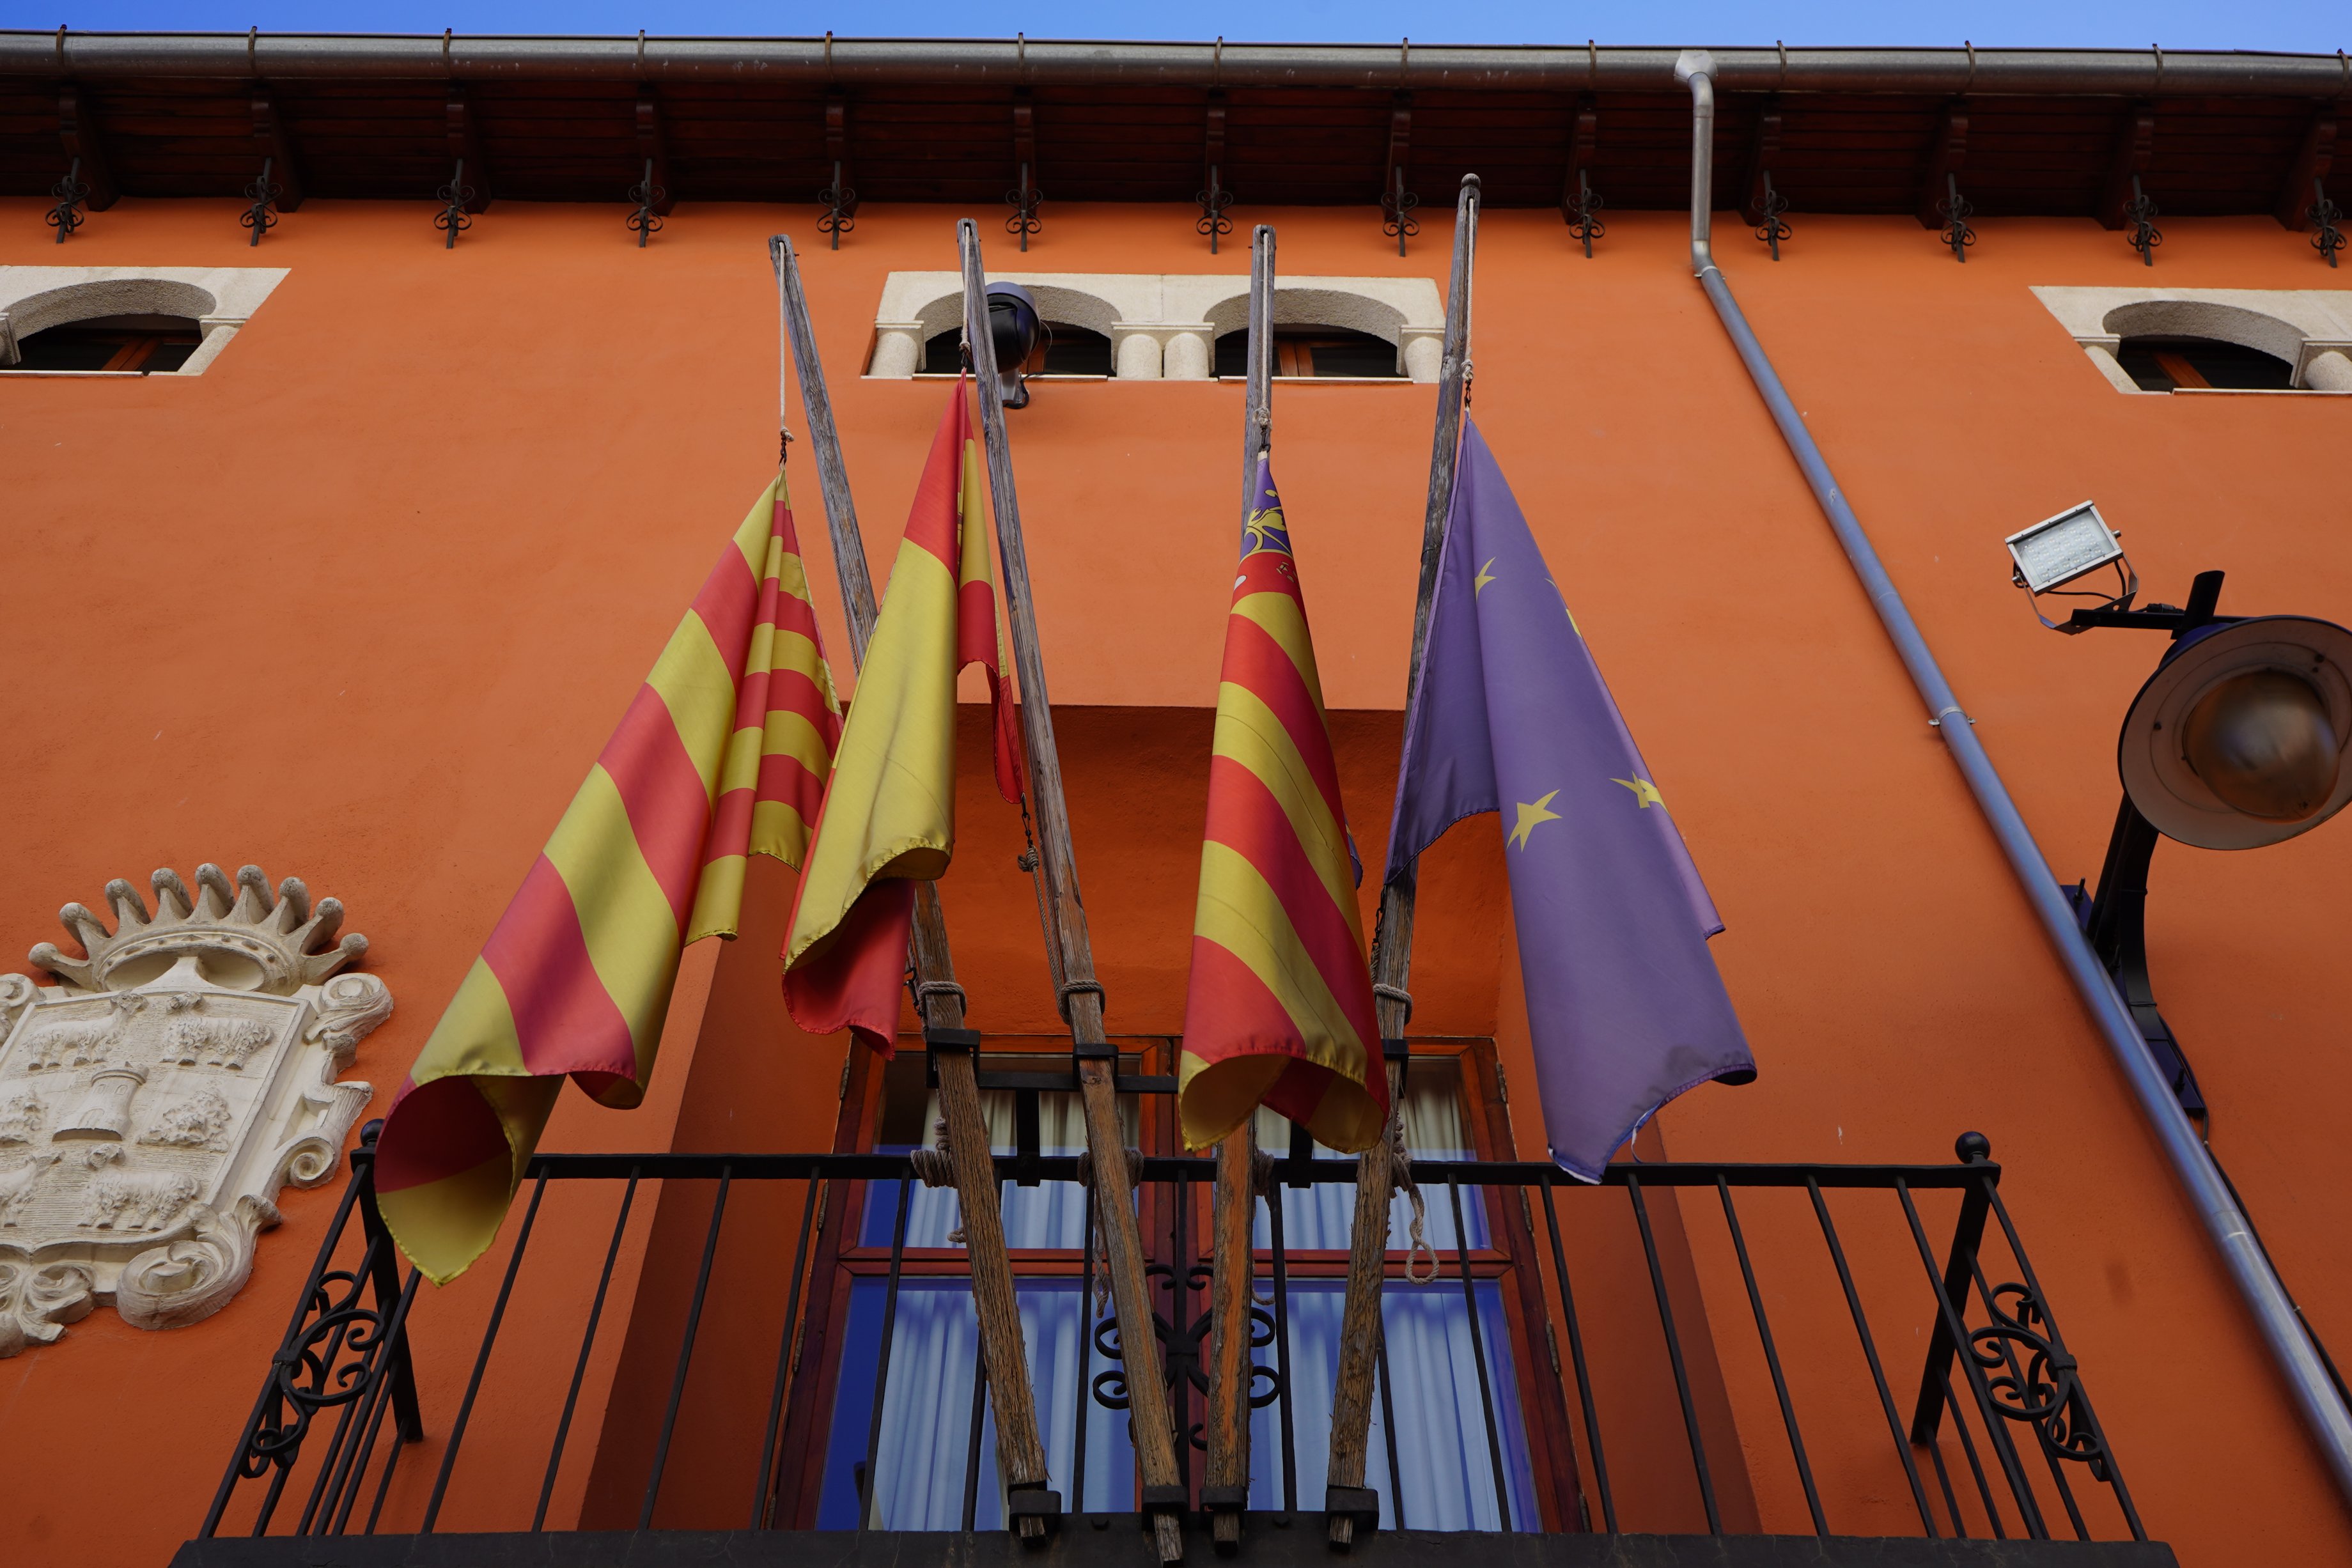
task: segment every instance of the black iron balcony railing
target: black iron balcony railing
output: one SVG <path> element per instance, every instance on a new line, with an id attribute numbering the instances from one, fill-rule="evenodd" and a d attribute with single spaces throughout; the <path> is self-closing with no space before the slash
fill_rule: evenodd
<path id="1" fill-rule="evenodd" d="M 207 1514 L 177 1563 L 814 1562 L 887 1548 L 895 1563 L 950 1563 L 982 1509 L 985 1374 L 972 1370 L 968 1397 L 893 1352 L 909 1288 L 955 1291 L 960 1250 L 908 1239 L 919 1165 L 907 1155 L 540 1155 L 499 1278 L 436 1292 L 403 1268 L 376 1215 L 364 1145 Z M 1444 1451 L 1479 1484 L 1455 1520 L 1544 1534 L 1544 1562 L 1586 1563 L 1573 1538 L 1649 1542 L 1636 1562 L 1773 1563 L 1738 1538 L 1811 1531 L 1805 1563 L 2172 1563 L 2147 1535 L 2002 1196 L 1985 1140 L 1968 1134 L 1953 1166 L 1618 1164 L 1592 1188 L 1540 1162 L 1419 1161 L 1442 1279 L 1398 1248 L 1385 1305 L 1448 1302 L 1453 1405 L 1441 1412 L 1404 1407 L 1429 1387 L 1380 1362 L 1384 1531 L 1356 1548 L 1448 1521 L 1407 1512 L 1419 1434 L 1442 1428 Z M 1299 1303 L 1344 1277 L 1345 1252 L 1284 1242 L 1318 1193 L 1353 1192 L 1353 1162 L 1297 1155 L 1263 1162 L 1257 1249 L 1264 1454 L 1241 1552 L 1286 1560 L 1320 1543 L 1320 1405 L 1298 1341 Z M 1132 1505 L 1132 1477 L 1087 1473 L 1090 1419 L 1099 1443 L 1125 1403 L 1117 1333 L 1097 1307 L 1092 1249 L 1019 1249 L 1015 1271 L 1077 1291 L 1076 1375 L 1038 1381 L 1039 1424 L 1066 1435 L 1055 1479 L 1071 1501 L 1049 1555 L 1148 1559 L 1136 1522 L 1097 1535 Z M 1139 1189 L 1170 1308 L 1160 1325 L 1179 1430 L 1198 1436 L 1207 1271 L 1197 1247 L 1210 1159 L 1143 1158 Z M 911 1517 L 877 1459 L 882 1412 L 914 1397 L 929 1429 L 931 1537 L 884 1527 Z M 1080 1181 L 1079 1160 L 1032 1155 L 998 1159 L 1004 1192 Z M 648 1207 L 677 1213 L 667 1274 L 649 1262 Z M 678 1512 L 682 1479 L 699 1497 L 731 1490 L 730 1517 Z M 763 1414 L 718 1443 L 712 1399 Z M 614 1416 L 612 1383 L 634 1375 L 644 1420 Z M 1904 1532 L 1941 1542 L 1932 1559 L 1885 1539 Z M 961 1453 L 960 1516 L 939 1470 Z M 547 1531 L 560 1476 L 572 1478 L 555 1513 L 580 1529 Z M 551 1306 L 513 1311 L 519 1279 Z M 495 1408 L 496 1441 L 467 1438 Z"/>

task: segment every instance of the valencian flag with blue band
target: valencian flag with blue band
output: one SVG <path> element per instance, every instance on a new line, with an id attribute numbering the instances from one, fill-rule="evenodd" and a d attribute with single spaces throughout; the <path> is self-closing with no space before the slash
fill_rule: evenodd
<path id="1" fill-rule="evenodd" d="M 1388 863 L 1391 878 L 1460 819 L 1500 811 L 1542 1111 L 1553 1158 L 1575 1176 L 1597 1181 L 1612 1154 L 1666 1102 L 1706 1081 L 1749 1082 L 1756 1066 L 1706 941 L 1723 927 L 1682 839 L 1494 457 L 1474 426 L 1465 429 L 1419 685 L 1410 706 Z"/>
<path id="2" fill-rule="evenodd" d="M 1357 900 L 1360 872 L 1347 826 L 1297 570 L 1268 463 L 1260 457 L 1228 619 L 1213 747 L 1209 799 L 1179 1074 L 1180 1125 L 1188 1146 L 1207 1147 L 1243 1124 L 1261 1102 L 1304 1127 L 1327 1146 L 1352 1153 L 1376 1143 L 1388 1118 L 1388 1097 Z"/>

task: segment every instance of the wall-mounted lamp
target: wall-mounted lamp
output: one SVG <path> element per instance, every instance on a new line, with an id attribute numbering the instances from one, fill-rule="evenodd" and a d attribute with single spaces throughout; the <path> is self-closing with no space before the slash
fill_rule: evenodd
<path id="1" fill-rule="evenodd" d="M 2094 504 L 2086 501 L 2009 537 L 2005 542 L 2013 560 L 2012 580 L 2034 600 L 2050 593 L 2102 599 L 2099 610 L 2127 609 L 2137 592 L 2138 582 L 2121 545 L 2119 532 L 2108 527 Z M 2110 566 L 2117 571 L 2118 591 L 2112 595 L 2063 592 L 2067 585 Z M 2078 612 L 2065 622 L 2055 622 L 2042 615 L 2038 602 L 2034 611 L 2045 627 L 2072 634 L 2088 629 L 2093 622 L 2082 619 L 2088 612 Z"/>
<path id="2" fill-rule="evenodd" d="M 2009 540 L 2019 583 L 2034 594 L 2115 562 L 2125 574 L 2127 592 L 2098 608 L 2075 611 L 2059 630 L 2076 632 L 2099 627 L 2165 631 L 2171 643 L 2127 710 L 2117 738 L 2117 766 L 2124 794 L 2095 894 L 2073 891 L 2093 947 L 2113 975 L 2160 1070 L 2190 1115 L 2202 1117 L 2206 1107 L 2193 1072 L 2154 1000 L 2146 956 L 2145 910 L 2152 857 L 2159 836 L 2207 850 L 2241 850 L 2277 843 L 2315 829 L 2352 802 L 2352 768 L 2345 768 L 2346 745 L 2352 740 L 2352 630 L 2304 615 L 2231 617 L 2216 613 L 2224 573 L 2211 570 L 2196 577 L 2186 606 L 2126 607 L 2136 583 L 2110 531 L 2087 504 Z"/>

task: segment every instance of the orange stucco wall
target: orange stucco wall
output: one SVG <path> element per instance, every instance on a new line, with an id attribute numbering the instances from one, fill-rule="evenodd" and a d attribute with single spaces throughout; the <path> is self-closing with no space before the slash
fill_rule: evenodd
<path id="1" fill-rule="evenodd" d="M 205 376 L 131 381 L 0 377 L 0 508 L 8 545 L 0 659 L 13 687 L 0 808 L 0 953 L 54 935 L 47 911 L 155 866 L 255 862 L 345 899 L 401 1009 L 360 1054 L 380 1109 L 772 459 L 775 372 L 767 232 L 815 239 L 806 209 L 686 208 L 640 253 L 611 209 L 497 206 L 445 253 L 422 205 L 310 203 L 251 252 L 228 203 L 124 203 L 58 248 L 26 202 L 0 203 L 0 258 L 13 264 L 279 265 L 291 274 Z M 1624 213 L 1588 263 L 1550 213 L 1490 212 L 1482 233 L 1475 405 L 1729 925 L 1714 947 L 1763 1068 L 1752 1088 L 1701 1090 L 1662 1118 L 1677 1157 L 1934 1160 L 1980 1128 L 2150 1529 L 2191 1563 L 2352 1563 L 2352 1531 L 2252 1333 L 1685 266 L 1677 216 Z M 1778 267 L 1726 236 L 1732 282 L 2061 876 L 2094 875 L 2114 810 L 2113 727 L 2158 649 L 2129 635 L 2047 636 L 2008 582 L 2000 536 L 2090 495 L 2121 528 L 2152 596 L 2179 598 L 2196 570 L 2228 569 L 2224 609 L 2352 616 L 2352 553 L 2339 540 L 2348 405 L 2337 398 L 2129 398 L 2112 390 L 2027 290 L 2038 283 L 2305 288 L 2333 278 L 2268 220 L 2170 221 L 2156 270 L 2088 222 L 1987 222 L 1965 267 L 1908 222 L 1811 217 Z M 1234 512 L 1238 386 L 1046 383 L 1012 431 L 1083 878 L 1116 1032 L 1175 1032 Z M 2324 1333 L 2352 1345 L 2339 1109 L 2352 1075 L 2338 1036 L 2352 975 L 2336 958 L 2352 831 L 2336 826 L 2262 854 L 2158 853 L 2149 936 L 2158 994 L 2215 1106 L 2215 1140 L 2285 1275 Z M 0 1559 L 162 1563 L 200 1519 L 332 1201 L 293 1192 L 242 1297 L 198 1328 L 148 1335 L 100 1312 L 0 1369 L 0 1416 L 24 1503 L 0 1511 Z M 1387 816 L 1433 400 L 1427 387 L 1283 386 L 1276 445 L 1360 841 L 1376 860 Z M 783 1034 L 756 935 L 690 959 L 653 1101 L 629 1116 L 565 1101 L 547 1148 L 812 1147 L 830 1138 L 841 1046 Z M 843 250 L 803 253 L 870 557 L 888 561 L 942 390 L 857 379 L 885 273 L 952 266 L 951 212 L 869 207 Z M 532 1490 L 586 1302 L 538 1281 L 593 1279 L 611 1220 L 550 1200 L 499 1363 L 508 1394 L 478 1416 L 446 1524 L 489 1523 L 504 1488 Z M 1776 1311 L 1819 1325 L 1782 1352 L 1829 1392 L 1806 1418 L 1842 1532 L 1915 1527 L 1806 1211 L 1762 1208 L 1748 1223 Z M 1467 824 L 1424 874 L 1416 1031 L 1496 1035 L 1512 1082 L 1532 1082 L 1491 829 Z M 946 897 L 980 1027 L 1045 1031 L 1054 1019 L 1013 821 L 975 792 Z M 1680 1211 L 1765 1527 L 1804 1529 L 1717 1217 L 1691 1200 Z M 1051 271 L 1244 271 L 1244 256 L 1207 256 L 1181 209 L 1059 206 L 1024 265 Z M 1444 276 L 1444 221 L 1398 259 L 1369 210 L 1275 212 L 1287 273 Z M 452 1408 L 499 1272 L 499 1252 L 418 1313 L 425 1407 Z M 604 1408 L 630 1332 L 603 1333 L 551 1521 L 579 1519 L 601 1435 L 630 1429 L 631 1383 Z M 1864 1291 L 1916 1290 L 1909 1238 L 1857 1218 L 1849 1247 Z M 847 667 L 803 447 L 793 462 L 829 645 Z M 646 1194 L 614 1281 L 618 1301 L 667 1263 Z M 415 1517 L 438 1437 L 404 1461 L 386 1518 Z M 1513 1102 L 1521 1149 L 1540 1146 L 1531 1093 Z M 1916 1375 L 1909 1344 L 1884 1347 L 1897 1385 Z"/>

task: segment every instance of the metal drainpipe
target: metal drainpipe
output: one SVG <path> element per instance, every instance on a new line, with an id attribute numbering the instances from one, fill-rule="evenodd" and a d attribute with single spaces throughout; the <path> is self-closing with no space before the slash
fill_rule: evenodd
<path id="1" fill-rule="evenodd" d="M 1685 50 L 1676 62 L 1675 75 L 1690 86 L 1694 108 L 1691 259 L 1695 271 L 1888 634 L 2078 994 L 2138 1100 L 2163 1149 L 2252 1314 L 2340 1490 L 2352 1501 L 2352 1415 L 2330 1381 L 2273 1269 L 2161 1072 L 2109 975 L 2095 956 L 2061 888 L 1920 632 L 1710 255 L 1715 62 L 1706 50 Z"/>

